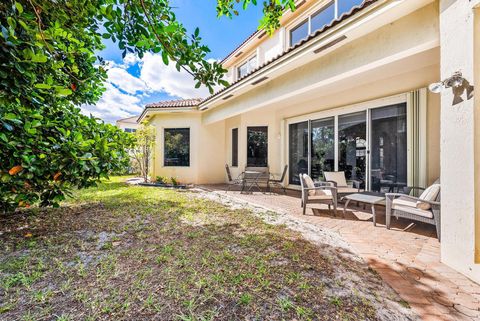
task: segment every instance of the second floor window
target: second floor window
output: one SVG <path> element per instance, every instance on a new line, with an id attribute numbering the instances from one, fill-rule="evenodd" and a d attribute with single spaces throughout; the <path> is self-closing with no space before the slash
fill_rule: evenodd
<path id="1" fill-rule="evenodd" d="M 238 76 L 237 79 L 239 79 L 243 77 L 253 71 L 257 66 L 257 57 L 255 56 L 253 57 L 248 59 L 242 64 L 238 67 L 237 76 Z"/>
<path id="2" fill-rule="evenodd" d="M 335 19 L 350 11 L 353 7 L 361 4 L 364 0 L 332 0 L 305 20 L 301 22 L 290 30 L 290 46 L 294 46 L 311 34 L 321 29 L 325 26 L 329 24 Z"/>

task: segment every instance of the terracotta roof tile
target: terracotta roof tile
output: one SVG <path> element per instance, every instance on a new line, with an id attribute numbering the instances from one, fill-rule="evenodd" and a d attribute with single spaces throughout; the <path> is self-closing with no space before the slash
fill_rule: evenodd
<path id="1" fill-rule="evenodd" d="M 149 108 L 171 108 L 192 107 L 199 106 L 197 105 L 203 101 L 203 100 L 199 98 L 195 98 L 191 99 L 182 99 L 174 100 L 162 101 L 148 104 L 144 107 Z"/>
<path id="2" fill-rule="evenodd" d="M 229 88 L 235 84 L 245 79 L 250 77 L 257 72 L 262 69 L 266 67 L 280 58 L 304 45 L 333 27 L 346 20 L 350 17 L 354 15 L 358 12 L 368 7 L 379 0 L 365 0 L 359 5 L 355 6 L 348 12 L 343 13 L 341 16 L 334 20 L 329 24 L 318 30 L 291 47 L 290 47 L 278 55 L 260 65 L 249 73 L 233 82 L 228 86 L 221 89 L 217 92 L 203 100 L 202 103 L 204 103 L 210 100 Z M 245 42 L 252 37 L 255 33 L 248 38 Z"/>

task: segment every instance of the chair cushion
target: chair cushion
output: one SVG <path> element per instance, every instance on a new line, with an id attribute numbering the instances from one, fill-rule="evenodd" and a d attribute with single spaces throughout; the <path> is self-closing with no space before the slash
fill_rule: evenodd
<path id="1" fill-rule="evenodd" d="M 440 191 L 440 185 L 438 184 L 433 184 L 423 191 L 423 192 L 419 197 L 420 200 L 435 201 Z M 428 203 L 427 203 L 419 201 L 416 203 L 416 207 L 423 210 L 429 210 L 432 206 Z"/>
<path id="2" fill-rule="evenodd" d="M 337 193 L 344 194 L 352 194 L 360 192 L 358 188 L 348 187 L 342 187 L 337 189 Z"/>
<path id="3" fill-rule="evenodd" d="M 428 218 L 433 218 L 433 213 L 429 210 L 424 210 L 414 207 L 403 205 L 394 204 L 392 201 L 392 209 L 401 211 L 409 213 Z"/>
<path id="4" fill-rule="evenodd" d="M 332 195 L 331 190 L 309 190 L 308 192 L 309 196 L 324 196 L 326 195 L 331 197 Z M 303 174 L 303 178 L 307 186 L 307 188 L 314 188 L 316 187 L 313 181 L 309 175 L 305 174 Z"/>
<path id="5" fill-rule="evenodd" d="M 344 171 L 340 171 L 336 172 L 324 172 L 324 176 L 326 181 L 333 181 L 337 183 L 337 187 L 348 187 L 346 180 Z"/>
<path id="6" fill-rule="evenodd" d="M 308 199 L 309 200 L 332 200 L 333 198 L 333 197 L 330 190 L 320 191 L 317 190 L 316 192 L 325 192 L 325 194 L 309 196 Z M 326 194 L 329 192 L 330 192 L 330 195 Z"/>
<path id="7" fill-rule="evenodd" d="M 395 206 L 405 206 L 413 208 L 417 208 L 417 202 L 408 198 L 404 197 L 398 197 L 400 198 L 395 198 L 392 203 L 392 208 L 395 208 Z"/>

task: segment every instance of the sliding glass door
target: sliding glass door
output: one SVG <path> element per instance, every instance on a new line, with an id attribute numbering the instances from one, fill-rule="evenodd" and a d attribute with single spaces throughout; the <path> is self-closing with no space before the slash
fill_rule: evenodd
<path id="1" fill-rule="evenodd" d="M 366 111 L 359 112 L 338 116 L 338 171 L 344 171 L 347 180 L 355 180 L 364 182 L 366 175 L 366 164 L 367 150 L 366 129 L 367 125 L 366 116 Z"/>
<path id="2" fill-rule="evenodd" d="M 373 109 L 371 110 L 370 139 L 370 186 L 373 191 L 381 192 L 396 191 L 407 185 L 407 126 L 406 103 Z"/>
<path id="3" fill-rule="evenodd" d="M 300 185 L 299 176 L 300 173 L 308 173 L 309 153 L 309 144 L 308 142 L 309 138 L 309 126 L 308 121 L 289 125 L 289 184 Z"/>
<path id="4" fill-rule="evenodd" d="M 330 117 L 323 119 L 315 120 L 311 121 L 311 149 L 310 176 L 315 180 L 323 179 L 323 171 L 333 171 L 335 164 L 335 148 L 334 121 L 334 117 Z"/>
<path id="5" fill-rule="evenodd" d="M 329 117 L 289 124 L 289 184 L 299 184 L 298 174 L 307 173 L 315 180 L 324 180 L 324 171 L 344 171 L 347 181 L 355 180 L 362 182 L 362 188 L 379 192 L 397 191 L 407 184 L 407 131 L 406 102 L 394 105 L 363 110 L 352 113 L 340 114 Z"/>

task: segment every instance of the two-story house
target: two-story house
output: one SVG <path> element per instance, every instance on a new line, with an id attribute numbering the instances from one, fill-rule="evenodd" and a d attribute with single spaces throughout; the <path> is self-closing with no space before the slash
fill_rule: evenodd
<path id="1" fill-rule="evenodd" d="M 466 99 L 452 107 L 453 92 L 447 88 L 440 94 L 428 91 L 429 84 L 445 79 L 460 70 L 471 83 L 475 83 L 480 74 L 480 25 L 479 0 L 303 0 L 297 2 L 297 11 L 284 13 L 280 27 L 272 37 L 259 29 L 222 60 L 230 86 L 203 100 L 197 99 L 161 102 L 147 106 L 137 121 L 146 121 L 157 128 L 157 141 L 152 175 L 174 176 L 186 183 L 220 183 L 225 181 L 225 163 L 230 166 L 234 175 L 241 173 L 246 166 L 269 166 L 271 172 L 280 173 L 284 165 L 289 166 L 286 184 L 291 188 L 298 188 L 298 173 L 308 173 L 315 179 L 321 179 L 323 171 L 345 171 L 347 179 L 361 179 L 368 190 L 379 190 L 385 180 L 407 185 L 426 186 L 440 177 L 442 184 L 442 261 L 480 282 L 480 205 L 480 122 L 478 98 Z"/>

